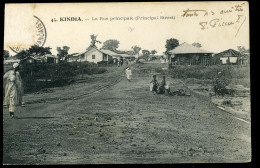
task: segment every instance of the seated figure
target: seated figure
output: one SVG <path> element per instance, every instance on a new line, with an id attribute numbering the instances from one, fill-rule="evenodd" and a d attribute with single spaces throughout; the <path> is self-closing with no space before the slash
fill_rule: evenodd
<path id="1" fill-rule="evenodd" d="M 156 75 L 153 75 L 153 79 L 150 83 L 150 91 L 155 92 L 156 94 L 158 86 L 159 85 L 156 79 Z"/>

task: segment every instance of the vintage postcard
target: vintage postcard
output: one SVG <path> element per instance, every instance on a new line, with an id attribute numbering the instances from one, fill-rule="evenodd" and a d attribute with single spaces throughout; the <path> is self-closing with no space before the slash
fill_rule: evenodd
<path id="1" fill-rule="evenodd" d="M 132 164 L 219 163 L 244 163 L 251 162 L 251 122 L 250 77 L 249 12 L 249 3 L 245 1 L 229 1 L 209 2 L 139 2 L 101 3 L 5 3 L 4 37 L 3 112 L 3 164 L 45 165 L 50 164 Z"/>

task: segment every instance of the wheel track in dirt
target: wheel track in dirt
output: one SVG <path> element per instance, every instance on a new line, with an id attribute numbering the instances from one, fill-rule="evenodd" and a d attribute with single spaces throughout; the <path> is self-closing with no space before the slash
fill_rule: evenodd
<path id="1" fill-rule="evenodd" d="M 81 98 L 85 96 L 90 96 L 94 94 L 107 89 L 117 84 L 122 81 L 122 79 L 125 77 L 122 75 L 126 68 L 125 68 L 118 74 L 122 74 L 115 77 L 112 77 L 116 79 L 117 80 L 114 80 L 110 83 L 103 85 L 94 90 L 94 91 L 83 93 L 77 96 L 75 96 L 64 98 L 59 98 L 57 97 L 53 98 L 43 99 L 31 101 L 25 102 L 25 104 L 30 104 L 41 103 L 45 103 L 53 101 L 60 101 L 75 100 Z M 134 65 L 133 63 L 132 65 Z"/>

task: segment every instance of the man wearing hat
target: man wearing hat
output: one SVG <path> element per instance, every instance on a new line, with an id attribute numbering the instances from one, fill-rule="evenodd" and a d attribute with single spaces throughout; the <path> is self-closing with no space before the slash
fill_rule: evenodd
<path id="1" fill-rule="evenodd" d="M 19 65 L 18 63 L 14 63 L 13 65 L 13 69 L 5 73 L 3 79 L 6 80 L 5 92 L 4 105 L 5 106 L 9 107 L 10 116 L 13 118 L 14 118 L 14 114 L 16 106 L 21 105 L 22 103 L 23 88 L 22 83 L 21 77 L 18 71 L 19 67 Z"/>

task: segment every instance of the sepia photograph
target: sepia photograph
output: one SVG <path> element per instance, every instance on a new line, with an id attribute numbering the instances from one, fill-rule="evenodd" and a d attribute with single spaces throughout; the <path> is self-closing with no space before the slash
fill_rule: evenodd
<path id="1" fill-rule="evenodd" d="M 4 8 L 3 85 L 3 132 L 2 165 L 26 165 L 133 164 L 225 163 L 248 163 L 252 161 L 251 123 L 250 64 L 249 14 L 249 1 L 216 1 L 190 2 L 125 2 L 73 3 L 5 3 Z"/>

